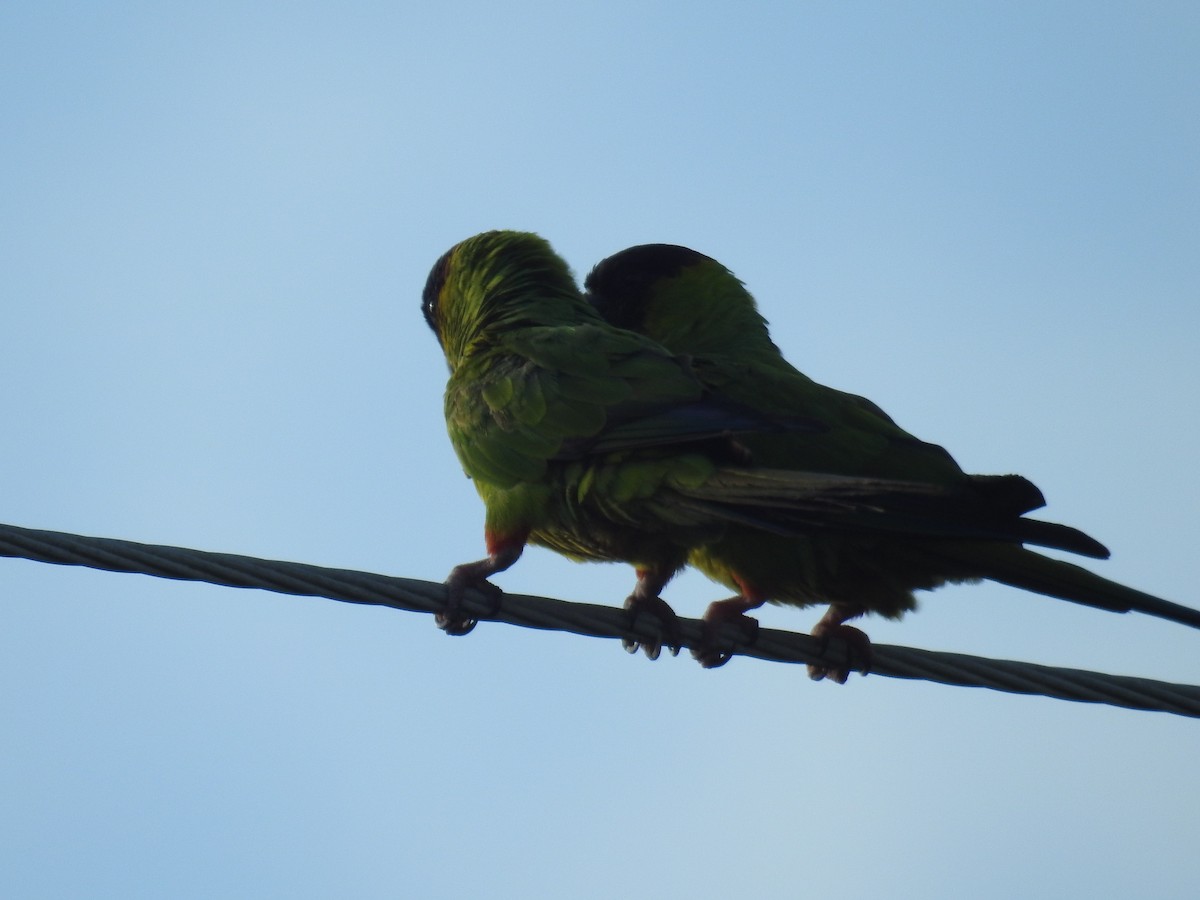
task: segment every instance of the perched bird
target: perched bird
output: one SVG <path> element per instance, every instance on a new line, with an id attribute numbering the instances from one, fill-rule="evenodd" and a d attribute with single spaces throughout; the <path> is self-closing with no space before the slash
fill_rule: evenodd
<path id="1" fill-rule="evenodd" d="M 688 561 L 714 580 L 736 590 L 738 596 L 711 604 L 703 616 L 707 623 L 740 622 L 753 630 L 754 620 L 744 614 L 768 601 L 802 607 L 827 602 L 830 607 L 812 631 L 817 636 L 841 635 L 869 661 L 867 637 L 844 623 L 870 611 L 894 619 L 916 606 L 913 590 L 930 590 L 949 583 L 988 579 L 1101 609 L 1142 612 L 1200 628 L 1200 612 L 1106 580 L 1081 567 L 1040 555 L 1022 545 L 1035 544 L 1097 558 L 1109 556 L 1107 548 L 1073 528 L 1026 518 L 1025 514 L 1044 505 L 1043 495 L 1031 482 L 1017 475 L 983 476 L 966 474 L 942 447 L 913 438 L 871 401 L 818 384 L 790 365 L 770 338 L 766 322 L 742 283 L 721 263 L 683 246 L 650 243 L 626 249 L 600 262 L 585 280 L 586 297 L 610 324 L 644 334 L 685 359 L 708 391 L 767 414 L 803 416 L 826 426 L 803 433 L 754 433 L 738 436 L 753 463 L 762 467 L 927 483 L 947 492 L 923 507 L 919 517 L 891 516 L 894 530 L 817 527 L 796 535 L 771 534 L 752 526 L 731 526 L 717 539 L 693 548 Z M 724 664 L 729 654 L 709 646 L 693 652 L 706 667 Z M 844 681 L 849 671 L 810 667 L 810 675 Z M 945 518 L 936 510 L 945 501 Z"/>
<path id="2" fill-rule="evenodd" d="M 669 639 L 673 615 L 658 594 L 696 548 L 721 538 L 732 525 L 788 535 L 825 523 L 835 527 L 895 530 L 896 518 L 921 517 L 939 489 L 927 484 L 745 466 L 741 434 L 796 434 L 827 426 L 787 411 L 768 412 L 709 390 L 688 363 L 645 336 L 609 324 L 584 299 L 566 263 L 536 234 L 493 230 L 452 246 L 434 265 L 423 292 L 423 314 L 441 344 L 450 372 L 445 394 L 445 419 L 453 447 L 485 504 L 486 558 L 457 566 L 447 579 L 448 599 L 438 625 L 450 633 L 467 633 L 476 621 L 461 610 L 468 587 L 500 596 L 487 578 L 513 565 L 529 541 L 578 560 L 623 561 L 635 565 L 639 583 L 626 603 L 633 616 L 646 609 L 662 620 Z M 660 646 L 653 642 L 643 648 L 654 657 Z"/>

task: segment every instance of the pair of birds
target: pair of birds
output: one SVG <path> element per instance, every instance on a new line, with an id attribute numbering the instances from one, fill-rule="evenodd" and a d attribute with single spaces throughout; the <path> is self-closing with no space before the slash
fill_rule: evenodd
<path id="1" fill-rule="evenodd" d="M 716 638 L 722 623 L 738 623 L 752 641 L 757 621 L 745 614 L 767 601 L 798 606 L 830 604 L 812 634 L 847 638 L 858 668 L 869 664 L 869 640 L 846 622 L 868 612 L 895 618 L 915 607 L 914 591 L 984 578 L 1102 609 L 1146 613 L 1200 628 L 1200 612 L 1106 580 L 1085 569 L 1032 551 L 1027 544 L 1105 559 L 1107 548 L 1074 528 L 1026 517 L 1045 502 L 1040 491 L 1024 477 L 967 475 L 942 447 L 915 439 L 869 400 L 817 384 L 789 364 L 776 347 L 751 295 L 724 265 L 688 248 L 661 244 L 634 246 L 597 264 L 581 293 L 568 267 L 545 240 L 532 233 L 492 230 L 456 244 L 435 263 L 423 292 L 423 311 L 450 364 L 444 411 L 451 442 L 486 506 L 486 558 L 455 567 L 447 580 L 449 599 L 437 622 L 449 633 L 464 634 L 476 624 L 460 607 L 468 588 L 500 594 L 487 578 L 511 566 L 530 542 L 579 560 L 620 561 L 634 565 L 638 583 L 625 604 L 634 618 L 646 612 L 660 620 L 662 639 L 641 646 L 654 659 L 664 643 L 678 652 L 676 616 L 659 596 L 668 581 L 688 563 L 737 593 L 704 612 L 705 638 L 692 654 L 706 667 L 722 665 L 731 654 Z M 812 677 L 845 681 L 849 668 L 809 667 Z"/>

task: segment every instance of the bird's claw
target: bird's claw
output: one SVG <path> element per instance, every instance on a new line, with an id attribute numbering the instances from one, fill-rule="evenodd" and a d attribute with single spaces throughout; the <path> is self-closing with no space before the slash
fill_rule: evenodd
<path id="1" fill-rule="evenodd" d="M 641 649 L 649 660 L 655 660 L 659 658 L 662 649 L 665 645 L 672 656 L 677 656 L 682 645 L 681 634 L 678 618 L 672 608 L 658 596 L 645 596 L 635 591 L 626 599 L 624 607 L 629 613 L 628 629 L 631 634 L 636 631 L 639 618 L 644 613 L 650 613 L 659 623 L 659 634 L 649 641 L 633 637 L 622 638 L 622 646 L 628 653 L 635 654 Z"/>
<path id="2" fill-rule="evenodd" d="M 864 675 L 869 674 L 872 657 L 871 639 L 862 631 L 849 625 L 820 623 L 812 629 L 812 634 L 820 643 L 820 652 L 823 657 L 829 648 L 830 637 L 836 637 L 844 641 L 845 655 L 845 666 L 808 664 L 807 669 L 810 678 L 817 681 L 827 678 L 839 684 L 845 684 L 851 671 L 857 670 Z"/>
<path id="3" fill-rule="evenodd" d="M 438 628 L 442 630 L 447 634 L 453 636 L 462 636 L 471 632 L 478 623 L 478 619 L 461 616 L 457 609 L 451 611 L 447 603 L 447 609 L 435 614 L 435 622 Z"/>
<path id="4" fill-rule="evenodd" d="M 503 591 L 472 568 L 477 564 L 465 564 L 455 568 L 446 580 L 447 598 L 444 608 L 435 614 L 435 624 L 448 635 L 462 636 L 471 632 L 482 618 L 494 618 L 499 612 L 502 605 Z M 462 607 L 466 592 L 469 588 L 483 594 L 491 600 L 491 608 L 482 615 L 467 615 Z"/>
<path id="5" fill-rule="evenodd" d="M 746 646 L 754 644 L 758 638 L 759 628 L 759 620 L 741 613 L 731 614 L 724 613 L 714 614 L 711 606 L 702 621 L 701 640 L 699 645 L 691 650 L 692 656 L 703 667 L 707 669 L 717 668 L 724 665 L 733 657 L 738 646 Z M 741 634 L 730 634 L 731 628 L 736 628 Z"/>

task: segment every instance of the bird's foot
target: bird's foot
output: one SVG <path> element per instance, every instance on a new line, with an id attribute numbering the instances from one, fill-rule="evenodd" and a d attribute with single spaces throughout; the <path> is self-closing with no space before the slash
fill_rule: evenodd
<path id="1" fill-rule="evenodd" d="M 637 629 L 637 620 L 647 613 L 659 621 L 659 634 L 648 641 L 643 638 L 631 637 L 620 638 L 620 645 L 629 653 L 636 653 L 641 649 L 646 655 L 646 659 L 653 660 L 658 659 L 664 645 L 672 656 L 679 656 L 679 648 L 683 646 L 682 633 L 679 629 L 679 618 L 674 611 L 661 596 L 650 596 L 639 594 L 635 591 L 625 601 L 625 607 L 629 612 L 629 630 L 632 635 Z"/>
<path id="2" fill-rule="evenodd" d="M 752 645 L 757 640 L 759 629 L 758 620 L 745 614 L 745 609 L 757 607 L 759 603 L 748 604 L 741 596 L 710 604 L 702 618 L 701 643 L 691 650 L 692 656 L 705 668 L 716 668 L 724 665 L 731 659 L 737 647 Z"/>
<path id="3" fill-rule="evenodd" d="M 642 615 L 648 613 L 659 622 L 659 634 L 649 641 L 633 637 L 622 638 L 622 645 L 627 652 L 635 654 L 641 649 L 649 660 L 655 660 L 660 656 L 663 645 L 667 647 L 672 656 L 677 656 L 682 645 L 681 634 L 678 617 L 670 606 L 658 596 L 645 594 L 636 589 L 627 599 L 624 605 L 629 614 L 628 630 L 632 634 L 636 631 L 639 619 Z"/>
<path id="4" fill-rule="evenodd" d="M 493 559 L 490 558 L 454 567 L 446 581 L 447 599 L 444 608 L 435 614 L 435 621 L 438 627 L 449 635 L 462 636 L 472 631 L 480 619 L 493 617 L 500 611 L 503 593 L 501 589 L 487 580 L 487 576 L 496 572 Z M 468 615 L 463 608 L 465 595 L 468 589 L 473 589 L 487 596 L 492 604 L 490 610 L 481 615 Z"/>
<path id="5" fill-rule="evenodd" d="M 677 655 L 682 644 L 681 630 L 678 618 L 673 610 L 660 596 L 661 592 L 680 566 L 655 565 L 637 567 L 637 585 L 623 606 L 628 612 L 628 636 L 622 638 L 622 647 L 632 655 L 642 649 L 648 659 L 655 660 L 659 657 L 663 646 L 667 646 L 673 656 Z M 648 613 L 658 622 L 657 634 L 649 640 L 636 635 L 640 618 L 643 613 Z"/>
<path id="6" fill-rule="evenodd" d="M 858 670 L 864 675 L 869 674 L 872 657 L 872 650 L 870 638 L 860 629 L 837 622 L 826 622 L 822 620 L 812 630 L 812 636 L 818 639 L 822 657 L 828 651 L 830 638 L 837 638 L 843 642 L 845 650 L 845 666 L 808 664 L 807 669 L 810 678 L 817 681 L 827 678 L 839 684 L 845 684 L 852 670 Z"/>

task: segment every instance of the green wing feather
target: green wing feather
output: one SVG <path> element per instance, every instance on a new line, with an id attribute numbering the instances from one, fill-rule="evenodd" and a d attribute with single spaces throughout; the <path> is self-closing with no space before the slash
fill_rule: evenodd
<path id="1" fill-rule="evenodd" d="M 756 409 L 795 414 L 820 422 L 825 428 L 793 433 L 750 433 L 740 437 L 758 466 L 797 473 L 830 473 L 851 479 L 840 489 L 831 484 L 808 504 L 786 500 L 787 489 L 763 492 L 743 473 L 722 473 L 687 494 L 689 500 L 708 507 L 730 503 L 742 517 L 741 524 L 691 553 L 691 562 L 716 580 L 778 601 L 802 605 L 825 601 L 896 615 L 913 606 L 912 591 L 982 577 L 1100 608 L 1139 611 L 1200 627 L 1200 613 L 1114 583 L 1077 566 L 1044 557 L 1021 546 L 1030 543 L 1104 559 L 1108 549 L 1077 529 L 1023 517 L 1044 504 L 1042 493 L 1028 480 L 1016 475 L 966 475 L 946 450 L 908 434 L 870 400 L 822 386 L 791 366 L 775 346 L 750 294 L 724 266 L 694 251 L 673 245 L 644 245 L 620 252 L 599 264 L 586 280 L 587 298 L 609 322 L 650 336 L 672 352 L 688 356 L 697 375 L 708 390 Z M 923 484 L 929 491 L 897 489 L 903 482 Z M 844 490 L 850 502 L 839 507 L 837 490 Z M 759 473 L 768 481 L 779 476 Z"/>
<path id="2" fill-rule="evenodd" d="M 892 616 L 912 606 L 912 590 L 984 577 L 1106 608 L 1134 608 L 1189 622 L 1180 607 L 1110 583 L 1084 570 L 1041 557 L 1019 545 L 1037 544 L 1100 557 L 1107 550 L 1079 530 L 1023 517 L 1044 502 L 1039 490 L 1020 476 L 967 476 L 944 449 L 907 434 L 869 400 L 820 386 L 792 368 L 774 347 L 748 293 L 719 264 L 693 254 L 682 281 L 652 277 L 605 314 L 646 331 L 646 335 L 609 324 L 582 298 L 564 262 L 537 236 L 495 231 L 464 241 L 437 262 L 425 289 L 424 310 L 452 369 L 445 397 L 447 432 L 486 504 L 488 535 L 536 542 L 576 558 L 622 560 L 670 574 L 687 558 L 716 579 L 789 603 L 854 602 Z M 679 314 L 692 289 L 703 302 Z"/>
<path id="3" fill-rule="evenodd" d="M 863 520 L 879 531 L 898 528 L 881 497 L 929 492 L 925 486 L 874 479 L 867 490 L 780 473 L 775 484 L 759 475 L 750 485 L 737 479 L 740 435 L 820 431 L 825 425 L 792 413 L 779 417 L 717 392 L 700 378 L 688 360 L 673 355 L 649 338 L 607 324 L 581 297 L 566 267 L 537 236 L 502 232 L 477 236 L 453 248 L 435 266 L 425 290 L 424 310 L 452 368 L 445 398 L 447 430 L 465 471 L 472 477 L 487 507 L 487 534 L 513 540 L 530 539 L 579 558 L 622 559 L 673 571 L 693 547 L 717 538 L 730 523 L 762 522 L 764 528 L 790 531 L 831 505 L 846 521 Z"/>

